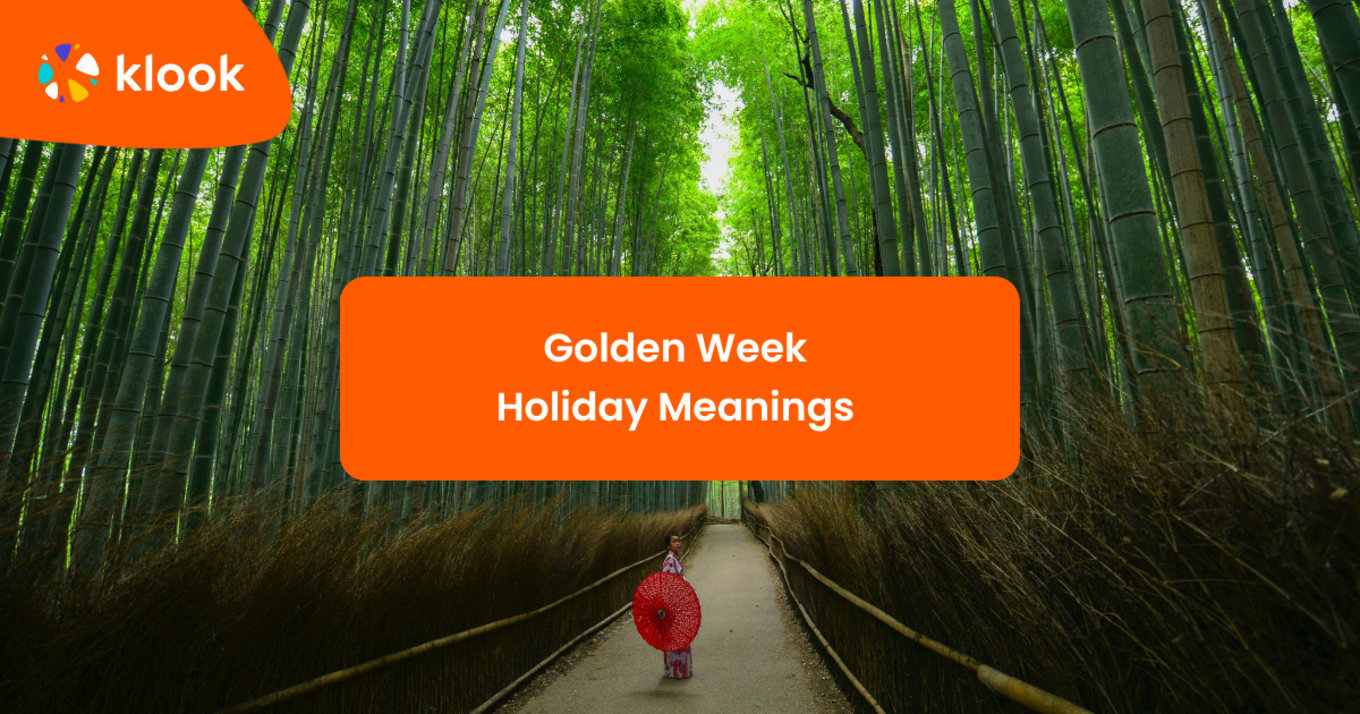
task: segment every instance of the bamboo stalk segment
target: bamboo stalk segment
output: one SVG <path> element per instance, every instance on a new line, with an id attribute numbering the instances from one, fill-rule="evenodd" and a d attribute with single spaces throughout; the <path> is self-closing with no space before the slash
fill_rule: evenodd
<path id="1" fill-rule="evenodd" d="M 1049 714 L 1091 714 L 1089 710 L 986 665 L 979 665 L 977 671 L 979 681 L 995 692 L 1034 711 Z"/>

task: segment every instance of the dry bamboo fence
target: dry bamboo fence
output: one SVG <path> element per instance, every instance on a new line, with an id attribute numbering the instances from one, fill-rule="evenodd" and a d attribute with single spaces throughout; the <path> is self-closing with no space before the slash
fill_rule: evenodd
<path id="1" fill-rule="evenodd" d="M 816 626 L 809 614 L 794 593 L 780 554 L 776 554 L 774 544 L 778 544 L 783 558 L 794 561 L 827 588 L 898 633 L 927 649 L 976 673 L 978 680 L 994 692 L 1031 710 L 1043 714 L 1092 714 L 1089 710 L 982 663 L 971 657 L 908 627 L 876 606 L 831 580 L 801 559 L 789 553 L 783 543 L 768 525 L 747 519 L 753 534 L 766 545 L 771 559 L 779 566 L 786 589 L 813 633 L 850 682 L 877 713 L 885 711 L 873 696 L 848 667 Z M 755 528 L 765 528 L 769 539 L 762 538 Z"/>
<path id="2" fill-rule="evenodd" d="M 219 714 L 241 714 L 263 710 L 379 669 L 423 655 L 530 619 L 548 612 L 604 585 L 664 555 L 664 549 L 624 566 L 590 584 L 537 609 L 498 620 L 422 643 L 418 645 L 349 667 L 322 675 L 315 678 L 221 710 Z M 598 631 L 631 608 L 631 601 L 572 639 L 476 708 L 473 712 L 486 712 L 548 664 L 586 638 Z M 701 523 L 683 536 L 687 541 L 694 532 L 703 527 Z"/>

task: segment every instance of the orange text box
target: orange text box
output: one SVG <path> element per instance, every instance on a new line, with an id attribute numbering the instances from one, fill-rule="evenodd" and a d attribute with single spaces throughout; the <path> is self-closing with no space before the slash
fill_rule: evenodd
<path id="1" fill-rule="evenodd" d="M 341 298 L 341 457 L 350 475 L 365 480 L 460 479 L 751 479 L 996 480 L 1010 475 L 1019 460 L 1019 325 L 1017 293 L 1008 282 L 995 278 L 363 278 L 349 283 Z"/>

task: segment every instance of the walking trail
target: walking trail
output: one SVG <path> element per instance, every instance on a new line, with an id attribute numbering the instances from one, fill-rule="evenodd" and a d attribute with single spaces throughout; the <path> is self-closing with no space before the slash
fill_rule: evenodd
<path id="1" fill-rule="evenodd" d="M 853 711 L 793 616 L 782 587 L 763 546 L 741 525 L 728 524 L 707 526 L 698 549 L 685 557 L 686 576 L 700 599 L 703 620 L 700 631 L 692 644 L 694 676 L 687 680 L 664 679 L 662 654 L 643 642 L 627 612 L 590 642 L 578 649 L 575 657 L 538 678 L 500 711 L 526 713 L 588 712 L 592 714 L 652 712 L 777 712 L 792 714 Z"/>

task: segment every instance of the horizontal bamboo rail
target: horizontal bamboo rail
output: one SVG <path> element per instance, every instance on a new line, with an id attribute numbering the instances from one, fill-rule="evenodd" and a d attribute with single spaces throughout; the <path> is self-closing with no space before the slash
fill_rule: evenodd
<path id="1" fill-rule="evenodd" d="M 484 714 L 492 710 L 496 704 L 530 679 L 550 663 L 585 639 L 591 636 L 631 609 L 633 603 L 629 602 L 577 636 L 551 654 L 470 712 L 469 714 Z"/>
<path id="2" fill-rule="evenodd" d="M 818 628 L 806 609 L 793 591 L 786 571 L 783 564 L 774 553 L 772 546 L 753 532 L 756 538 L 766 545 L 771 559 L 775 562 L 783 575 L 783 582 L 787 593 L 797 607 L 806 624 L 833 660 L 838 666 L 842 673 L 852 684 L 871 707 L 880 714 L 887 714 L 864 685 L 853 673 Z"/>
<path id="3" fill-rule="evenodd" d="M 458 642 L 521 622 L 546 612 L 604 584 L 623 574 L 663 555 L 664 550 L 645 557 L 621 568 L 588 585 L 539 608 L 436 639 L 343 669 L 335 671 L 240 704 L 222 709 L 218 714 L 240 714 L 257 711 L 398 662 L 439 649 Z M 565 645 L 534 669 L 539 668 L 569 648 Z M 686 537 L 702 526 L 696 526 Z M 616 617 L 620 611 L 609 617 Z M 501 696 L 506 690 L 496 695 Z"/>
<path id="4" fill-rule="evenodd" d="M 805 561 L 789 553 L 785 545 L 768 525 L 747 521 L 766 530 L 771 540 L 778 542 L 784 557 L 793 560 L 829 589 L 905 637 L 938 654 L 975 672 L 979 681 L 995 692 L 1031 710 L 1045 714 L 1093 714 L 1089 710 L 1019 679 L 1006 674 L 944 644 L 908 627 L 882 610 L 831 580 Z M 787 574 L 781 563 L 780 568 L 784 572 L 787 589 L 792 593 L 792 588 L 788 585 Z M 770 543 L 766 543 L 772 557 L 778 562 Z M 871 697 L 867 700 L 878 710 L 878 705 Z M 857 688 L 867 697 L 867 692 L 857 684 Z M 833 658 L 840 664 L 840 658 L 833 653 Z"/>

